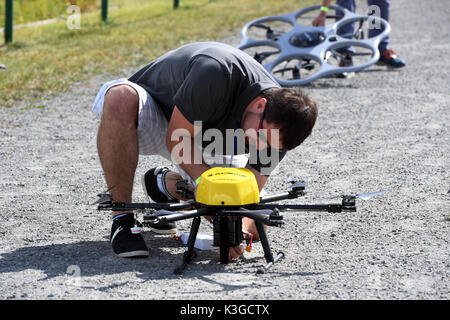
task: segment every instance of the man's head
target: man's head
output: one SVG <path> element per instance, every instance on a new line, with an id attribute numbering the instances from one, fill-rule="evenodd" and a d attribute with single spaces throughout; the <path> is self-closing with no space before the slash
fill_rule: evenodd
<path id="1" fill-rule="evenodd" d="M 302 143 L 311 133 L 315 123 L 318 113 L 316 102 L 306 95 L 299 89 L 277 88 L 272 88 L 264 91 L 261 96 L 267 100 L 266 107 L 264 114 L 264 118 L 267 123 L 275 125 L 280 131 L 281 143 L 284 149 L 289 150 L 293 149 Z"/>
<path id="2" fill-rule="evenodd" d="M 245 126 L 246 128 L 263 129 L 268 129 L 267 139 L 270 145 L 279 149 L 291 150 L 301 144 L 311 133 L 315 123 L 318 113 L 316 102 L 303 93 L 301 90 L 289 88 L 271 88 L 264 91 L 250 103 L 243 116 L 243 119 L 248 118 Z M 271 129 L 279 129 L 279 142 L 272 141 L 270 133 Z"/>

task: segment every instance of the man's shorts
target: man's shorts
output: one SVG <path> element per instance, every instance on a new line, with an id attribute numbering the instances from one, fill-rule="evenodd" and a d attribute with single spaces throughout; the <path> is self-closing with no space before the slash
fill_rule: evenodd
<path id="1" fill-rule="evenodd" d="M 144 155 L 160 155 L 169 160 L 171 160 L 170 155 L 165 142 L 165 138 L 168 126 L 168 122 L 163 113 L 155 101 L 145 89 L 137 84 L 129 81 L 124 78 L 105 83 L 101 88 L 96 96 L 92 111 L 96 114 L 101 117 L 104 103 L 104 98 L 108 90 L 113 87 L 119 85 L 127 85 L 132 87 L 138 93 L 139 98 L 138 128 L 137 126 L 139 145 L 139 154 Z"/>
<path id="2" fill-rule="evenodd" d="M 144 88 L 135 83 L 129 81 L 124 78 L 105 83 L 101 88 L 96 96 L 92 111 L 96 114 L 101 117 L 104 103 L 104 98 L 108 90 L 113 87 L 119 85 L 128 85 L 135 89 L 139 96 L 139 102 L 138 125 L 137 129 L 139 145 L 139 154 L 144 155 L 159 155 L 173 162 L 176 166 L 181 176 L 190 183 L 194 185 L 195 183 L 187 173 L 172 159 L 165 142 L 168 126 L 168 122 L 160 108 L 152 97 Z M 220 166 L 245 167 L 248 161 L 248 154 L 228 156 L 213 157 L 203 154 L 204 161 L 211 167 Z"/>

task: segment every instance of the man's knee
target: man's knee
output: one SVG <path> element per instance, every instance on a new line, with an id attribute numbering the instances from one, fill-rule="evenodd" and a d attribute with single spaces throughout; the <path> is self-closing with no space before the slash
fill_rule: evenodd
<path id="1" fill-rule="evenodd" d="M 137 92 L 131 87 L 127 85 L 120 85 L 110 88 L 105 95 L 103 111 L 103 115 L 109 118 L 114 118 L 123 121 L 132 120 L 136 122 L 138 113 L 139 105 L 139 97 Z"/>

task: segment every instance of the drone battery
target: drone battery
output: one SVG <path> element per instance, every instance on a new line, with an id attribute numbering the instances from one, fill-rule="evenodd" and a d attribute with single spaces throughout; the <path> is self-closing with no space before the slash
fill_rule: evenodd
<path id="1" fill-rule="evenodd" d="M 242 217 L 226 217 L 222 216 L 220 217 L 215 217 L 213 220 L 213 232 L 214 236 L 213 243 L 214 246 L 220 246 L 221 237 L 223 232 L 227 233 L 228 246 L 236 246 L 240 245 L 243 241 L 242 224 Z"/>

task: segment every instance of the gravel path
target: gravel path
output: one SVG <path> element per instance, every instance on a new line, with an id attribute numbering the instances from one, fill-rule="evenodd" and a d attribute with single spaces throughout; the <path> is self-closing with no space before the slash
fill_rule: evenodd
<path id="1" fill-rule="evenodd" d="M 132 73 L 131 69 L 117 75 L 100 75 L 86 82 L 75 84 L 70 92 L 32 104 L 24 103 L 9 109 L 1 108 L 0 189 L 0 299 L 450 299 L 449 191 L 450 147 L 449 76 L 450 26 L 448 1 L 392 0 L 392 46 L 409 63 L 403 70 L 391 71 L 379 66 L 374 66 L 350 79 L 321 79 L 304 88 L 319 102 L 320 114 L 313 135 L 303 145 L 287 156 L 267 185 L 267 192 L 276 192 L 287 177 L 294 175 L 308 182 L 308 195 L 299 203 L 310 203 L 322 198 L 348 193 L 361 193 L 387 189 L 389 193 L 358 204 L 358 212 L 337 214 L 321 213 L 286 213 L 284 229 L 271 228 L 269 232 L 272 248 L 286 252 L 286 258 L 266 275 L 258 276 L 253 273 L 264 261 L 261 246 L 256 244 L 252 253 L 235 263 L 219 265 L 214 252 L 202 252 L 182 276 L 175 276 L 171 271 L 181 260 L 183 247 L 170 238 L 146 232 L 144 236 L 151 250 L 151 257 L 140 260 L 119 259 L 113 254 L 109 244 L 110 215 L 89 205 L 105 187 L 97 155 L 95 138 L 99 120 L 89 111 L 96 93 L 103 82 Z M 137 175 L 158 164 L 170 165 L 155 156 L 140 159 Z M 136 181 L 134 201 L 144 200 L 140 186 Z M 201 230 L 207 232 L 212 228 L 204 221 Z M 190 223 L 184 222 L 178 225 L 187 232 Z M 225 40 L 237 46 L 239 37 Z M 365 8 L 360 0 L 359 12 Z"/>

